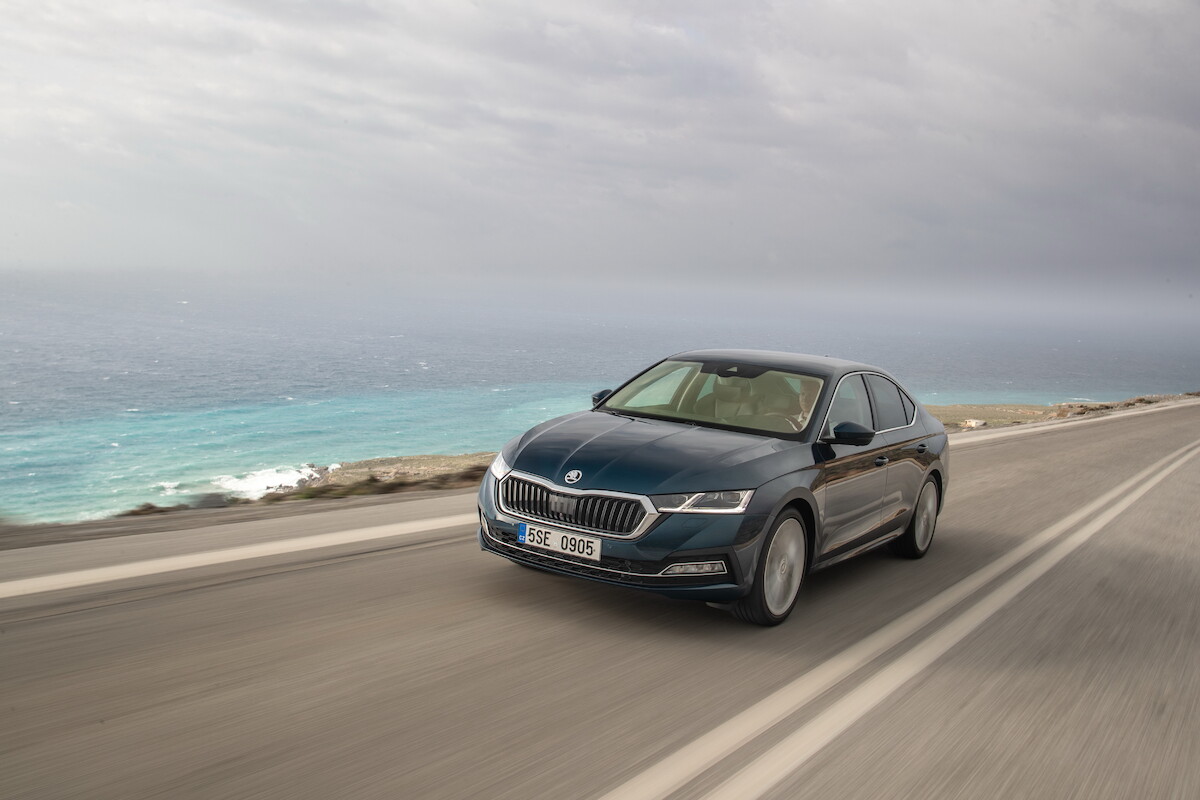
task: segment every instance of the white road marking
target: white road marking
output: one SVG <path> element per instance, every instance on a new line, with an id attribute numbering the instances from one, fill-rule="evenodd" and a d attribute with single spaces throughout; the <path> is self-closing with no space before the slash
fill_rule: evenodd
<path id="1" fill-rule="evenodd" d="M 899 644 L 942 615 L 960 605 L 977 591 L 1086 519 L 1099 513 L 1151 481 L 1155 482 L 1196 454 L 1199 442 L 1193 442 L 1151 465 L 1095 500 L 1031 538 L 1003 556 L 824 662 L 604 795 L 601 800 L 658 800 L 676 791 L 718 761 L 733 753 L 849 676 L 883 653 Z M 789 754 L 789 763 L 795 768 L 799 763 Z"/>
<path id="2" fill-rule="evenodd" d="M 282 540 L 182 555 L 150 559 L 129 563 L 0 582 L 0 599 L 89 585 L 225 563 L 413 534 L 441 529 L 478 524 L 478 514 L 470 513 Z"/>
<path id="3" fill-rule="evenodd" d="M 917 644 L 860 686 L 746 766 L 706 796 L 704 800 L 749 800 L 760 797 L 802 766 L 828 744 L 994 615 L 1026 588 L 1086 542 L 1158 484 L 1200 452 L 1195 449 L 1132 490 L 1100 515 L 989 592 L 967 610 Z"/>

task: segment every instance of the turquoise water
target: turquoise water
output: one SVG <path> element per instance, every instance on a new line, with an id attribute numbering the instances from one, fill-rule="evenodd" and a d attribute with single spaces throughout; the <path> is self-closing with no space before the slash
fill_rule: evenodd
<path id="1" fill-rule="evenodd" d="M 996 402 L 1046 404 L 1082 399 L 1119 400 L 1146 393 L 1175 393 L 1200 389 L 1200 358 L 1190 336 L 1167 337 L 1106 325 L 1048 332 L 992 325 L 893 330 L 849 324 L 842 315 L 730 314 L 727 309 L 635 307 L 586 312 L 544 303 L 537 313 L 510 314 L 500 303 L 467 309 L 420 302 L 342 313 L 304 311 L 293 304 L 142 295 L 125 298 L 12 293 L 0 298 L 0 517 L 25 521 L 70 521 L 107 516 L 146 502 L 173 504 L 214 490 L 252 495 L 299 478 L 301 467 L 387 456 L 492 451 L 537 422 L 588 407 L 591 392 L 614 385 L 667 354 L 693 348 L 731 346 L 838 355 L 888 367 L 925 403 Z"/>
<path id="2" fill-rule="evenodd" d="M 320 465 L 402 454 L 454 454 L 498 449 L 505 441 L 544 419 L 588 407 L 588 386 L 522 384 L 498 388 L 447 389 L 309 400 L 288 400 L 218 409 L 147 413 L 133 409 L 118 415 L 39 424 L 2 434 L 4 475 L 0 481 L 9 510 L 28 520 L 70 520 L 112 515 L 147 501 L 168 506 L 193 495 L 221 491 L 253 496 L 300 477 L 293 470 L 307 463 Z"/>

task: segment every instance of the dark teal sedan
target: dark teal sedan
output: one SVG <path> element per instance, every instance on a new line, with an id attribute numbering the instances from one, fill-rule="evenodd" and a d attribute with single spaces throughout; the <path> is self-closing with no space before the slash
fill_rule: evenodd
<path id="1" fill-rule="evenodd" d="M 806 574 L 885 544 L 906 558 L 921 558 L 929 549 L 948 484 L 948 445 L 945 430 L 889 373 L 869 365 L 821 357 L 765 351 L 711 350 L 674 354 L 614 390 L 596 393 L 592 409 L 544 422 L 507 444 L 492 464 L 479 489 L 480 547 L 521 564 L 553 572 L 725 605 L 743 620 L 764 625 L 780 624 L 791 613 Z"/>

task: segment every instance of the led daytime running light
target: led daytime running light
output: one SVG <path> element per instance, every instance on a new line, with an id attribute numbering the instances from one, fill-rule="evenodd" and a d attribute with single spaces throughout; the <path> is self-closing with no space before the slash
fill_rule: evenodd
<path id="1" fill-rule="evenodd" d="M 656 508 L 659 512 L 733 514 L 744 513 L 753 495 L 753 490 L 728 490 L 687 494 L 658 495 L 652 498 Z"/>

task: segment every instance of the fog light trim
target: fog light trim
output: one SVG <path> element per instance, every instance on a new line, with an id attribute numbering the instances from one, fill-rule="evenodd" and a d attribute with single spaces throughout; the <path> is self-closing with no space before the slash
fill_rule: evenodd
<path id="1" fill-rule="evenodd" d="M 664 576 L 675 575 L 695 575 L 722 574 L 727 571 L 725 563 L 721 561 L 707 561 L 703 562 L 686 562 L 673 564 L 664 569 L 660 574 Z"/>

